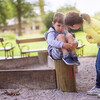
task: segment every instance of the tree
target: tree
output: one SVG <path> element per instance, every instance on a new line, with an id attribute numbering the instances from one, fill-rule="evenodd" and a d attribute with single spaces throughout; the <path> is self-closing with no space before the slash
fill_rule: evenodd
<path id="1" fill-rule="evenodd" d="M 57 12 L 61 12 L 66 13 L 71 10 L 78 11 L 79 13 L 79 11 L 75 6 L 74 4 L 74 6 L 70 5 L 66 5 L 65 7 L 62 7 L 57 10 Z"/>
<path id="2" fill-rule="evenodd" d="M 8 0 L 0 0 L 0 26 L 3 25 L 7 25 L 7 21 L 6 23 L 7 19 L 10 19 L 12 15 L 8 13 L 12 12 L 11 11 L 11 6 L 7 4 L 10 3 L 6 1 Z"/>
<path id="3" fill-rule="evenodd" d="M 43 22 L 48 30 L 52 24 L 52 23 L 54 12 L 50 11 L 48 12 L 50 13 L 46 14 L 46 16 L 44 18 Z M 67 5 L 65 6 L 67 7 L 62 7 L 57 10 L 57 12 L 61 12 L 66 13 L 68 11 L 73 10 L 78 11 L 75 6 Z"/>
<path id="4" fill-rule="evenodd" d="M 93 18 L 94 18 L 98 20 L 100 20 L 100 12 L 98 12 L 94 14 Z"/>
<path id="5" fill-rule="evenodd" d="M 50 11 L 45 17 L 43 20 L 43 22 L 45 25 L 48 30 L 50 27 L 51 27 L 53 18 L 54 12 Z"/>
<path id="6" fill-rule="evenodd" d="M 21 23 L 22 25 L 22 18 L 34 17 L 36 14 L 34 11 L 33 6 L 30 2 L 28 2 L 25 0 L 9 0 L 11 4 L 14 9 L 13 10 L 13 17 L 17 18 L 18 22 L 18 27 L 19 31 L 18 34 L 21 35 L 22 35 L 21 28 L 22 28 Z"/>
<path id="7" fill-rule="evenodd" d="M 44 18 L 45 14 L 44 7 L 45 3 L 44 5 L 44 0 L 39 0 L 39 5 L 41 18 Z"/>

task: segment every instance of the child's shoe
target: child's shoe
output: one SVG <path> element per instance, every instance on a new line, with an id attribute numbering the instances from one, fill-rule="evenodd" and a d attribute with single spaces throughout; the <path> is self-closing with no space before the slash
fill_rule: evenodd
<path id="1" fill-rule="evenodd" d="M 75 65 L 79 66 L 80 64 L 80 63 L 77 57 L 72 57 L 73 61 L 74 61 Z"/>
<path id="2" fill-rule="evenodd" d="M 78 62 L 77 54 L 74 52 L 72 52 L 71 55 L 72 58 L 75 64 L 75 65 L 79 66 L 80 64 L 79 60 Z"/>
<path id="3" fill-rule="evenodd" d="M 62 60 L 68 65 L 75 65 L 75 63 L 70 56 L 69 56 L 65 58 L 63 56 Z"/>

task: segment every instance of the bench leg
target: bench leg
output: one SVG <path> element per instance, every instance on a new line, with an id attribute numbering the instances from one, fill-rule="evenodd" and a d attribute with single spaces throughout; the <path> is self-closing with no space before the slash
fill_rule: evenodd
<path id="1" fill-rule="evenodd" d="M 47 60 L 48 52 L 38 52 L 39 63 L 42 64 L 47 64 Z"/>

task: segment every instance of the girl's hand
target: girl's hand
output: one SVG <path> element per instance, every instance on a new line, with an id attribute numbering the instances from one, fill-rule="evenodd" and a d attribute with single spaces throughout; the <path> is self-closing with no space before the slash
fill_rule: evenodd
<path id="1" fill-rule="evenodd" d="M 93 38 L 92 37 L 88 35 L 86 35 L 86 39 L 88 40 Z"/>

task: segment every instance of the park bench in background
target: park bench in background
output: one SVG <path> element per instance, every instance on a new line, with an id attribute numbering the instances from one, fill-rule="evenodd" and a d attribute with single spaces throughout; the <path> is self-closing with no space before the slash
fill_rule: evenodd
<path id="1" fill-rule="evenodd" d="M 30 55 L 30 53 L 34 52 L 38 52 L 39 63 L 40 62 L 42 64 L 46 63 L 47 59 L 47 54 L 48 56 L 47 49 L 48 48 L 36 49 L 30 49 L 29 45 L 27 43 L 35 43 L 45 41 L 45 38 L 43 37 L 39 37 L 37 38 L 23 39 L 17 39 L 16 42 L 17 43 L 20 50 L 21 57 L 25 57 L 23 56 L 29 57 Z M 33 45 L 34 45 L 35 44 L 33 44 Z"/>
<path id="2" fill-rule="evenodd" d="M 83 56 L 84 54 L 84 48 L 85 44 L 83 44 L 83 42 L 80 38 L 78 41 L 78 46 L 76 47 L 76 51 L 78 56 Z"/>
<path id="3" fill-rule="evenodd" d="M 78 39 L 78 46 L 76 47 L 76 51 L 78 56 L 83 56 L 84 54 L 84 48 L 85 44 L 82 43 L 84 42 L 80 39 Z M 71 29 L 69 29 L 69 33 L 70 31 L 73 36 L 75 39 L 75 33 L 73 33 L 72 34 Z"/>
<path id="4" fill-rule="evenodd" d="M 7 57 L 12 57 L 13 59 L 14 55 L 14 49 L 13 51 L 14 47 L 13 44 L 10 42 L 4 43 L 4 39 L 2 38 L 0 38 L 1 45 L 0 50 L 0 51 L 4 51 L 5 53 L 5 59 L 9 58 Z"/>

